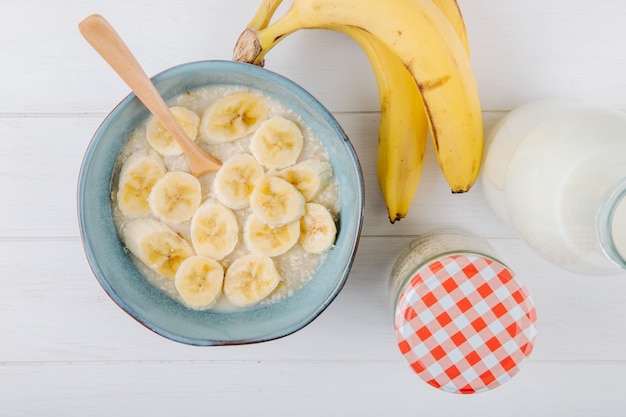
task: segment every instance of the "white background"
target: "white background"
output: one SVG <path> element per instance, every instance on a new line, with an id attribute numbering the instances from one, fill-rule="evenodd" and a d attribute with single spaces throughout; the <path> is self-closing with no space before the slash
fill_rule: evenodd
<path id="1" fill-rule="evenodd" d="M 184 62 L 207 59 L 230 59 L 233 45 L 256 8 L 258 0 L 180 0 L 176 2 L 161 0 L 2 0 L 0 18 L 0 416 L 210 415 L 338 415 L 537 416 L 621 416 L 626 402 L 626 275 L 600 278 L 579 276 L 554 268 L 518 240 L 486 206 L 479 183 L 467 195 L 450 195 L 429 148 L 423 179 L 407 218 L 391 226 L 378 189 L 375 170 L 378 112 L 376 85 L 365 56 L 351 40 L 337 33 L 319 31 L 297 32 L 267 55 L 267 68 L 285 75 L 305 87 L 332 111 L 354 143 L 363 168 L 366 190 L 365 220 L 358 254 L 344 290 L 319 318 L 297 333 L 277 341 L 248 346 L 201 348 L 174 343 L 150 332 L 121 311 L 106 295 L 91 273 L 83 252 L 76 220 L 76 184 L 83 153 L 103 117 L 130 91 L 78 34 L 77 23 L 90 13 L 102 13 L 118 29 L 150 75 Z M 462 228 L 486 237 L 527 286 L 537 305 L 539 334 L 531 360 L 512 381 L 488 393 L 471 396 L 452 395 L 430 388 L 412 373 L 395 347 L 387 295 L 387 277 L 395 257 L 416 235 L 441 227 Z M 587 101 L 626 110 L 626 2 L 611 0 L 586 1 L 576 0 L 460 0 L 469 33 L 473 63 L 483 105 L 486 133 L 509 110 L 529 100 L 548 96 Z"/>

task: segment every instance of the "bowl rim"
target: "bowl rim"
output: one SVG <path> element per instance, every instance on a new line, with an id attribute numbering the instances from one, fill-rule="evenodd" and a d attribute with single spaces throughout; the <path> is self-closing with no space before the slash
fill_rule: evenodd
<path id="1" fill-rule="evenodd" d="M 332 289 L 318 306 L 289 327 L 270 332 L 265 336 L 250 338 L 232 338 L 210 339 L 180 334 L 170 331 L 145 317 L 119 294 L 106 277 L 89 235 L 91 226 L 87 224 L 85 203 L 86 187 L 86 180 L 91 169 L 97 146 L 104 131 L 124 109 L 133 104 L 143 106 L 132 92 L 125 97 L 110 111 L 97 128 L 86 149 L 80 168 L 76 193 L 79 230 L 83 249 L 93 274 L 108 296 L 124 311 L 143 326 L 155 333 L 173 341 L 185 344 L 199 346 L 234 345 L 258 343 L 274 340 L 287 336 L 307 326 L 321 314 L 332 303 L 344 286 L 354 261 L 362 230 L 364 213 L 364 181 L 359 158 L 347 135 L 329 110 L 308 91 L 293 81 L 273 71 L 249 64 L 234 61 L 218 60 L 203 60 L 184 63 L 163 70 L 151 78 L 159 90 L 159 85 L 187 70 L 206 70 L 210 71 L 225 70 L 233 71 L 241 75 L 258 77 L 271 84 L 279 85 L 309 106 L 337 136 L 342 138 L 342 147 L 352 165 L 351 173 L 356 184 L 356 211 L 350 217 L 352 222 L 347 250 L 347 257 L 337 273 L 338 277 Z M 250 311 L 268 308 L 282 303 L 299 293 L 295 293 L 280 302 L 259 307 Z M 114 167 L 111 166 L 107 191 L 110 195 Z M 187 309 L 192 314 L 208 314 L 205 312 L 197 312 Z M 117 237 L 119 246 L 124 246 Z M 216 314 L 234 314 L 238 313 L 212 313 Z M 162 295 L 161 290 L 153 289 Z M 171 300 L 179 306 L 178 302 Z"/>

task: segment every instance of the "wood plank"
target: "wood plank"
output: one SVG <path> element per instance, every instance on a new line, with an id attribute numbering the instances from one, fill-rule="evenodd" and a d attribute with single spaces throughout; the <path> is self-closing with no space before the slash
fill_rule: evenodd
<path id="1" fill-rule="evenodd" d="M 12 83 L 2 83 L 2 96 L 13 98 L 0 103 L 0 113 L 12 113 L 107 112 L 130 91 L 78 33 L 77 24 L 83 18 L 94 11 L 104 15 L 120 33 L 150 76 L 169 68 L 187 62 L 211 59 L 232 59 L 232 50 L 238 37 L 258 6 L 257 0 L 246 0 L 236 3 L 220 2 L 213 0 L 203 2 L 181 1 L 172 9 L 171 2 L 162 0 L 133 2 L 111 1 L 74 2 L 71 7 L 60 7 L 56 4 L 40 0 L 27 3 L 14 0 L 7 0 L 0 22 L 8 36 L 0 38 L 0 50 L 12 59 L 3 64 L 2 74 Z M 366 102 L 369 110 L 378 109 L 374 80 L 366 60 L 361 51 L 342 34 L 317 31 L 295 34 L 273 53 L 268 68 L 286 75 L 318 95 L 335 110 L 347 110 L 353 107 L 364 109 L 362 102 Z M 39 27 L 49 27 L 48 36 L 40 36 Z M 41 71 L 41 67 L 54 69 L 54 71 Z M 128 16 L 137 16 L 141 24 Z M 333 76 L 320 78 L 319 73 Z"/>
<path id="2" fill-rule="evenodd" d="M 626 79 L 620 75 L 626 66 L 626 55 L 619 53 L 621 41 L 626 34 L 626 26 L 622 25 L 626 17 L 626 3 L 617 1 L 605 1 L 598 3 L 578 1 L 568 2 L 532 0 L 521 2 L 512 1 L 460 0 L 459 4 L 466 22 L 471 49 L 471 59 L 485 110 L 507 110 L 533 99 L 547 97 L 557 97 L 589 102 L 625 110 Z"/>
<path id="3" fill-rule="evenodd" d="M 243 0 L 233 3 L 214 0 L 177 2 L 175 6 L 165 0 L 127 2 L 103 0 L 63 3 L 40 0 L 29 1 L 5 0 L 0 23 L 4 29 L 0 44 L 3 56 L 2 79 L 12 81 L 0 83 L 0 94 L 11 99 L 0 102 L 0 113 L 106 112 L 129 91 L 79 35 L 75 25 L 89 13 L 98 12 L 110 19 L 135 52 L 150 75 L 184 62 L 206 59 L 231 59 L 233 46 L 258 4 L 258 0 Z M 485 110 L 508 110 L 528 100 L 544 96 L 555 96 L 594 101 L 626 110 L 626 81 L 622 75 L 626 70 L 626 55 L 615 53 L 626 34 L 626 4 L 615 0 L 603 2 L 602 7 L 590 2 L 530 2 L 475 0 L 459 2 L 465 17 L 470 39 L 474 70 Z M 351 40 L 340 34 L 321 31 L 305 31 L 290 36 L 268 55 L 267 68 L 289 77 L 309 90 L 333 111 L 375 111 L 379 109 L 374 79 L 364 55 Z M 44 37 L 39 28 L 47 28 Z"/>
<path id="4" fill-rule="evenodd" d="M 355 262 L 345 287 L 328 309 L 312 323 L 289 337 L 262 344 L 221 348 L 196 348 L 169 341 L 149 331 L 133 320 L 114 304 L 100 287 L 90 271 L 78 240 L 0 240 L 0 263 L 7 272 L 2 281 L 3 289 L 0 293 L 0 332 L 5 340 L 0 361 L 8 362 L 57 361 L 166 360 L 170 361 L 211 359 L 220 360 L 366 361 L 395 360 L 399 355 L 394 340 L 391 308 L 388 297 L 387 278 L 396 256 L 410 241 L 412 237 L 364 237 L 361 241 Z M 579 276 L 560 271 L 538 258 L 517 240 L 495 239 L 490 242 L 527 286 L 535 301 L 539 317 L 539 334 L 532 360 L 626 360 L 623 347 L 626 343 L 626 300 L 621 295 L 626 293 L 625 275 L 601 279 Z"/>
<path id="5" fill-rule="evenodd" d="M 0 205 L 2 213 L 0 217 L 0 237 L 78 237 L 78 225 L 76 213 L 76 193 L 78 177 L 83 155 L 89 142 L 102 118 L 86 117 L 1 117 L 0 122 L 0 136 L 4 138 L 0 145 Z"/>
<path id="6" fill-rule="evenodd" d="M 316 417 L 320 415 L 348 415 L 371 416 L 394 415 L 480 416 L 489 417 L 534 415 L 584 417 L 595 415 L 609 417 L 622 416 L 626 401 L 622 392 L 626 382 L 626 362 L 581 363 L 559 362 L 531 362 L 512 380 L 489 392 L 468 396 L 454 395 L 437 390 L 424 383 L 399 361 L 340 361 L 336 362 L 294 361 L 223 362 L 206 359 L 201 361 L 170 362 L 166 361 L 126 362 L 17 363 L 0 366 L 0 415 L 25 417 L 46 415 L 52 417 L 131 415 L 169 416 L 174 415 L 205 416 L 209 413 L 224 416 L 261 415 Z"/>
<path id="7" fill-rule="evenodd" d="M 76 211 L 76 187 L 83 156 L 92 137 L 105 115 L 59 116 L 0 116 L 0 136 L 12 139 L 0 142 L 0 206 L 3 214 L 0 218 L 0 237 L 10 238 L 57 237 L 78 237 Z M 514 237 L 513 233 L 495 217 L 484 201 L 479 181 L 466 195 L 454 195 L 450 193 L 437 164 L 433 149 L 429 147 L 421 183 L 408 216 L 394 225 L 390 224 L 376 178 L 376 157 L 379 113 L 341 113 L 336 115 L 356 150 L 362 166 L 365 184 L 364 235 L 414 235 L 439 227 L 464 227 L 484 236 L 495 237 Z M 485 124 L 489 130 L 503 113 L 485 113 Z"/>

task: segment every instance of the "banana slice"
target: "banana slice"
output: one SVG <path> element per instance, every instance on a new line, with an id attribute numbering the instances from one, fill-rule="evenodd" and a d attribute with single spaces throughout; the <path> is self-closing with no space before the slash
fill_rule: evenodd
<path id="1" fill-rule="evenodd" d="M 332 216 L 327 208 L 321 204 L 313 203 L 307 203 L 305 207 L 305 214 L 300 220 L 300 232 L 299 243 L 302 248 L 309 253 L 318 254 L 328 251 L 334 244 L 337 232 L 336 225 Z"/>
<path id="2" fill-rule="evenodd" d="M 269 117 L 270 110 L 268 104 L 263 96 L 252 92 L 244 92 L 228 95 L 219 99 L 206 109 L 203 114 L 200 126 L 203 138 L 208 144 L 218 144 L 230 142 L 243 137 L 251 133 L 258 128 L 261 123 Z"/>
<path id="3" fill-rule="evenodd" d="M 206 256 L 216 260 L 220 260 L 231 253 L 234 249 L 239 239 L 239 228 L 237 218 L 234 212 L 215 199 L 207 199 L 198 209 L 192 217 L 190 225 L 190 233 L 193 246 L 197 254 Z"/>
<path id="4" fill-rule="evenodd" d="M 182 154 L 182 149 L 157 118 L 153 116 L 148 122 L 146 126 L 146 138 L 151 147 L 164 156 L 173 156 Z M 198 129 L 200 118 L 194 111 L 182 106 L 175 106 L 170 108 L 170 110 L 176 120 L 183 130 L 191 140 L 195 141 L 197 137 Z"/>
<path id="5" fill-rule="evenodd" d="M 117 198 L 118 206 L 122 212 L 129 217 L 141 217 L 150 214 L 151 210 L 148 201 L 148 197 L 155 183 L 164 176 L 167 171 L 162 159 L 154 150 L 141 150 L 133 153 L 126 159 L 121 169 L 118 184 Z"/>
<path id="6" fill-rule="evenodd" d="M 148 201 L 153 213 L 162 220 L 171 223 L 181 223 L 190 219 L 198 208 L 202 200 L 201 187 L 200 183 L 197 178 L 188 173 L 180 171 L 173 171 L 165 174 L 153 187 L 149 196 Z"/>
<path id="7" fill-rule="evenodd" d="M 200 310 L 210 309 L 215 304 L 222 292 L 222 288 L 224 279 L 224 271 L 222 265 L 215 260 L 208 257 L 196 255 L 185 259 L 180 265 L 175 275 L 174 280 L 175 287 L 185 305 L 193 309 Z"/>
<path id="8" fill-rule="evenodd" d="M 267 225 L 262 222 L 252 213 L 245 221 L 243 238 L 247 248 L 252 252 L 271 257 L 282 255 L 294 246 L 298 241 L 300 233 L 300 224 L 298 221 L 282 226 L 274 227 Z"/>
<path id="9" fill-rule="evenodd" d="M 246 307 L 257 303 L 268 297 L 278 285 L 281 279 L 280 275 L 274 264 L 273 260 L 269 257 L 258 254 L 248 254 L 240 257 L 235 260 L 226 271 L 224 281 L 224 294 L 229 301 L 233 304 L 240 307 Z"/>
<path id="10" fill-rule="evenodd" d="M 301 152 L 304 141 L 302 132 L 298 126 L 292 121 L 280 116 L 275 116 L 263 122 L 255 132 L 251 139 L 250 146 L 250 151 L 261 164 L 270 169 L 278 169 L 287 167 L 296 163 L 297 159 Z"/>
<path id="11" fill-rule="evenodd" d="M 307 202 L 312 201 L 329 183 L 332 177 L 333 173 L 331 164 L 326 161 L 322 161 L 314 159 L 309 159 L 281 170 L 276 173 L 277 176 L 284 179 L 296 187 L 302 194 Z"/>
<path id="12" fill-rule="evenodd" d="M 219 201 L 226 206 L 232 209 L 240 209 L 248 207 L 250 203 L 250 196 L 254 188 L 257 181 L 263 176 L 264 172 L 263 168 L 253 156 L 248 154 L 238 154 L 228 159 L 222 166 L 216 174 L 213 184 L 213 188 L 216 196 Z"/>
<path id="13" fill-rule="evenodd" d="M 143 218 L 127 221 L 122 228 L 122 238 L 126 246 L 131 253 L 143 263 L 158 274 L 168 279 L 174 279 L 176 272 L 183 261 L 194 254 L 193 250 L 187 242 L 168 226 L 156 220 L 148 218 Z"/>
<path id="14" fill-rule="evenodd" d="M 297 221 L 304 213 L 305 200 L 303 196 L 293 185 L 281 178 L 274 176 L 265 175 L 258 180 L 250 196 L 250 206 L 254 214 L 258 217 L 260 221 L 273 227 L 282 226 Z"/>

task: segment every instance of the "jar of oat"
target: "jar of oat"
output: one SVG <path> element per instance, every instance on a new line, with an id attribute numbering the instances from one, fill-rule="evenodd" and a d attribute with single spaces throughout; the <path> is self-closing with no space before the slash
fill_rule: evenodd
<path id="1" fill-rule="evenodd" d="M 417 238 L 398 256 L 390 275 L 390 294 L 394 312 L 394 326 L 399 350 L 416 374 L 430 385 L 447 392 L 465 394 L 483 392 L 497 387 L 509 380 L 518 372 L 533 350 L 536 337 L 536 311 L 529 293 L 510 268 L 496 258 L 492 247 L 483 239 L 460 230 L 438 230 Z"/>

